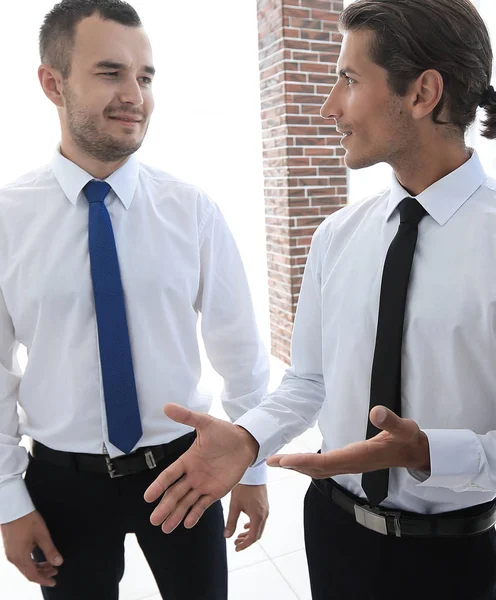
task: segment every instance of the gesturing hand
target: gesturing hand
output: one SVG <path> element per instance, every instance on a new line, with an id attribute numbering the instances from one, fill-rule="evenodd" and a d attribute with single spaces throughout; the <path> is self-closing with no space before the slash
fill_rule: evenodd
<path id="1" fill-rule="evenodd" d="M 144 497 L 147 502 L 153 502 L 163 494 L 163 498 L 152 513 L 150 520 L 153 525 L 162 525 L 162 530 L 166 533 L 171 533 L 181 522 L 186 515 L 184 526 L 189 529 L 196 524 L 208 507 L 228 493 L 240 480 L 248 467 L 256 457 L 258 450 L 258 443 L 247 431 L 226 421 L 220 420 L 206 414 L 195 412 L 175 404 L 167 404 L 164 409 L 165 414 L 174 421 L 196 428 L 197 438 L 190 448 L 177 460 L 162 472 L 146 491 Z"/>
<path id="2" fill-rule="evenodd" d="M 343 448 L 320 454 L 310 454 L 274 455 L 267 460 L 268 466 L 288 468 L 318 479 L 326 478 L 341 474 L 353 474 L 393 467 L 404 467 L 426 471 L 430 471 L 430 459 L 428 438 L 413 420 L 400 418 L 394 413 L 384 407 L 377 406 L 371 410 L 370 417 L 373 424 L 383 431 L 373 438 L 348 445 Z"/>

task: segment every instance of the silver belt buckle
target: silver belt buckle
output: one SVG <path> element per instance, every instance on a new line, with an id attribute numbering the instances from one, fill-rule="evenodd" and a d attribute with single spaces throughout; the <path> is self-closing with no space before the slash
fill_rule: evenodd
<path id="1" fill-rule="evenodd" d="M 146 463 L 149 469 L 152 469 L 156 467 L 156 462 L 152 451 L 150 450 L 145 453 L 145 457 Z"/>
<path id="2" fill-rule="evenodd" d="M 369 529 L 384 535 L 388 535 L 386 519 L 384 516 L 380 515 L 365 507 L 355 504 L 354 507 L 356 522 Z"/>
<path id="3" fill-rule="evenodd" d="M 117 478 L 125 476 L 123 475 L 125 474 L 116 473 L 114 464 L 108 455 L 105 456 L 105 457 L 108 474 L 109 474 L 110 478 Z"/>

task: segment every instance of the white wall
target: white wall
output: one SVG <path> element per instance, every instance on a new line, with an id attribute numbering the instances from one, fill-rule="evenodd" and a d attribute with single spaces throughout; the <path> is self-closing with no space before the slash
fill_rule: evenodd
<path id="1" fill-rule="evenodd" d="M 140 159 L 200 186 L 220 205 L 237 239 L 249 278 L 260 327 L 267 342 L 269 338 L 265 242 L 261 128 L 260 119 L 256 1 L 234 2 L 230 0 L 191 0 L 187 2 L 148 0 L 130 0 L 142 19 L 151 39 L 158 73 L 154 83 L 156 109 L 147 138 L 139 154 Z M 0 108 L 2 131 L 0 185 L 49 160 L 60 136 L 56 110 L 44 96 L 37 80 L 38 55 L 37 42 L 38 31 L 44 16 L 55 4 L 55 0 L 26 0 L 22 3 L 2 2 L 2 20 L 0 24 L 0 54 L 3 58 L 3 78 Z"/>

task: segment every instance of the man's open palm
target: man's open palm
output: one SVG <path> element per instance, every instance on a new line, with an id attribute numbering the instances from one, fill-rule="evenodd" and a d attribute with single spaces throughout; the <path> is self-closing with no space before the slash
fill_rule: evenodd
<path id="1" fill-rule="evenodd" d="M 228 422 L 200 413 L 195 412 L 175 404 L 167 404 L 164 410 L 165 414 L 174 421 L 196 428 L 197 437 L 191 447 L 177 460 L 160 474 L 145 492 L 145 500 L 152 503 L 164 494 L 160 502 L 153 512 L 150 519 L 153 525 L 162 525 L 162 530 L 166 533 L 172 532 L 182 521 L 187 514 L 184 524 L 185 528 L 191 528 L 196 524 L 208 507 L 228 493 L 240 480 L 256 456 L 256 442 L 245 430 Z"/>
<path id="2" fill-rule="evenodd" d="M 342 474 L 354 474 L 394 467 L 402 467 L 428 471 L 430 467 L 429 445 L 427 437 L 413 420 L 401 418 L 391 411 L 383 407 L 376 407 L 371 410 L 370 419 L 374 425 L 383 430 L 373 438 L 349 444 L 343 448 L 337 449 L 320 454 L 308 453 L 288 455 L 274 455 L 267 460 L 268 466 L 288 468 L 317 479 L 323 479 Z"/>

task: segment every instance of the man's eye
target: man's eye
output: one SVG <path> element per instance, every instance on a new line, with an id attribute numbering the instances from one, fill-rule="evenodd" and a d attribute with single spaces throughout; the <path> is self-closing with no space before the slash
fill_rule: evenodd
<path id="1" fill-rule="evenodd" d="M 149 77 L 148 77 L 145 76 L 140 78 L 142 82 L 148 85 L 150 85 L 152 83 L 152 79 Z"/>
<path id="2" fill-rule="evenodd" d="M 118 72 L 104 72 L 106 73 L 101 73 L 101 75 L 110 76 L 117 76 L 118 74 Z"/>
<path id="3" fill-rule="evenodd" d="M 347 84 L 350 85 L 356 82 L 355 81 L 355 80 L 348 76 L 346 76 Z"/>

